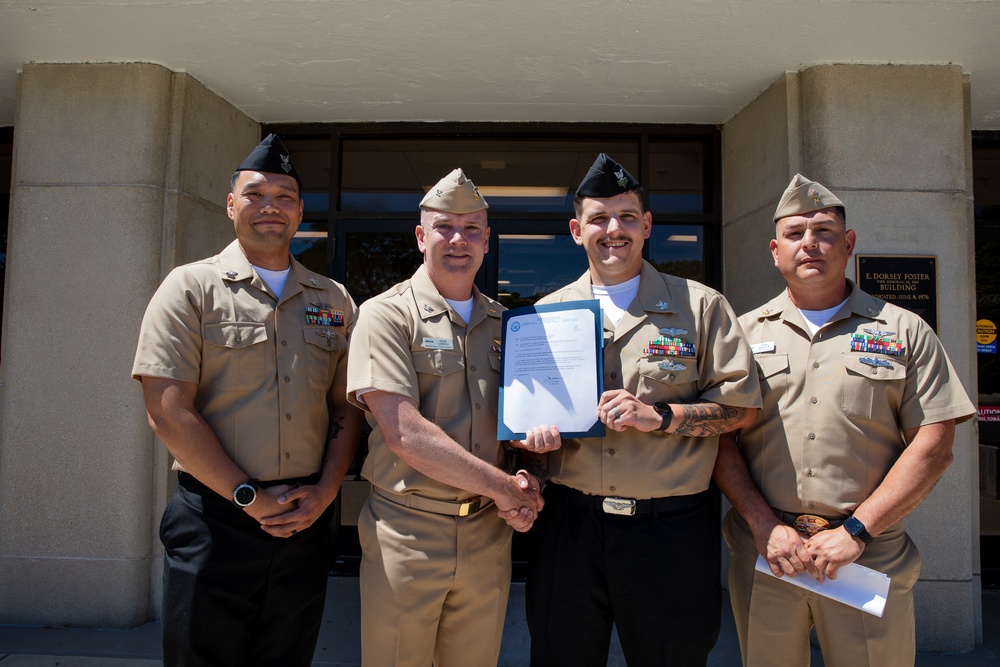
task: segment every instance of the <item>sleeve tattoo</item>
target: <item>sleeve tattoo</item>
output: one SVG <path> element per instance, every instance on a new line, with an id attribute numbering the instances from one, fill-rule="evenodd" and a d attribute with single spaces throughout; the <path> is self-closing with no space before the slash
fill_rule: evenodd
<path id="1" fill-rule="evenodd" d="M 748 409 L 712 403 L 695 403 L 684 406 L 681 421 L 674 432 L 678 434 L 697 437 L 704 437 L 713 436 L 733 430 L 747 414 Z"/>

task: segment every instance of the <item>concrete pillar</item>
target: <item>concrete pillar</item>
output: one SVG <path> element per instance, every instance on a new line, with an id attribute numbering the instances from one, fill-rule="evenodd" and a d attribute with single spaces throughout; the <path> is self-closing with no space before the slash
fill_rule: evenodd
<path id="1" fill-rule="evenodd" d="M 766 246 L 774 231 L 772 216 L 781 193 L 796 171 L 827 185 L 846 202 L 849 226 L 858 232 L 857 254 L 930 255 L 937 256 L 938 332 L 966 389 L 975 396 L 975 291 L 968 81 L 956 66 L 824 65 L 785 75 L 726 124 L 723 132 L 724 214 L 724 281 L 726 293 L 739 313 L 762 304 L 784 287 Z M 905 522 L 923 557 L 922 575 L 916 589 L 917 647 L 919 651 L 968 652 L 981 637 L 981 591 L 978 554 L 977 431 L 973 423 L 958 426 L 954 447 L 955 461 L 931 495 Z M 847 274 L 854 279 L 853 261 Z"/>
<path id="2" fill-rule="evenodd" d="M 161 556 L 156 528 L 169 485 L 165 453 L 146 425 L 140 385 L 129 378 L 140 319 L 150 296 L 166 272 L 177 263 L 214 253 L 235 236 L 223 209 L 231 171 L 256 142 L 259 129 L 253 121 L 187 75 L 149 64 L 26 64 L 20 77 L 17 102 L 0 394 L 0 623 L 126 627 L 146 622 L 156 614 Z"/>

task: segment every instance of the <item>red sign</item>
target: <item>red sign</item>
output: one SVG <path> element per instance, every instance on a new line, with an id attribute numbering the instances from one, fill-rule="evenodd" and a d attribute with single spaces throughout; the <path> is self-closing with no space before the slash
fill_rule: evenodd
<path id="1" fill-rule="evenodd" d="M 1000 406 L 979 406 L 978 410 L 979 414 L 979 422 L 1000 422 Z"/>

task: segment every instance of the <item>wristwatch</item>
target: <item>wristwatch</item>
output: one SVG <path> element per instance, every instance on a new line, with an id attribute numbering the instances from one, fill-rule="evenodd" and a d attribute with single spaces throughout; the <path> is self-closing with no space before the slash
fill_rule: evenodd
<path id="1" fill-rule="evenodd" d="M 845 520 L 843 526 L 851 536 L 857 537 L 863 541 L 865 545 L 869 545 L 874 541 L 874 537 L 868 532 L 864 524 L 852 515 Z"/>
<path id="2" fill-rule="evenodd" d="M 673 414 L 672 408 L 671 408 L 669 403 L 663 402 L 655 402 L 653 405 L 654 410 L 661 416 L 661 424 L 656 430 L 661 431 L 665 431 L 669 426 L 671 422 Z"/>
<path id="3" fill-rule="evenodd" d="M 247 481 L 237 486 L 233 492 L 233 502 L 238 506 L 242 508 L 250 506 L 256 499 L 257 487 L 251 480 Z"/>

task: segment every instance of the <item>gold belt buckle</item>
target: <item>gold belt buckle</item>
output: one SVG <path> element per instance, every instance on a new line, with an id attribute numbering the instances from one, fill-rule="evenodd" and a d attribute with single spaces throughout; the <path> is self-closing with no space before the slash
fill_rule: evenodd
<path id="1" fill-rule="evenodd" d="M 483 498 L 479 498 L 474 501 L 463 503 L 460 507 L 458 516 L 463 517 L 473 514 L 479 511 L 480 506 Z"/>
<path id="2" fill-rule="evenodd" d="M 804 514 L 796 517 L 792 525 L 797 531 L 805 533 L 811 536 L 830 528 L 831 524 L 825 519 L 816 515 Z"/>
<path id="3" fill-rule="evenodd" d="M 632 499 L 613 497 L 604 497 L 602 504 L 604 513 L 627 516 L 634 516 L 636 509 L 636 502 Z"/>

